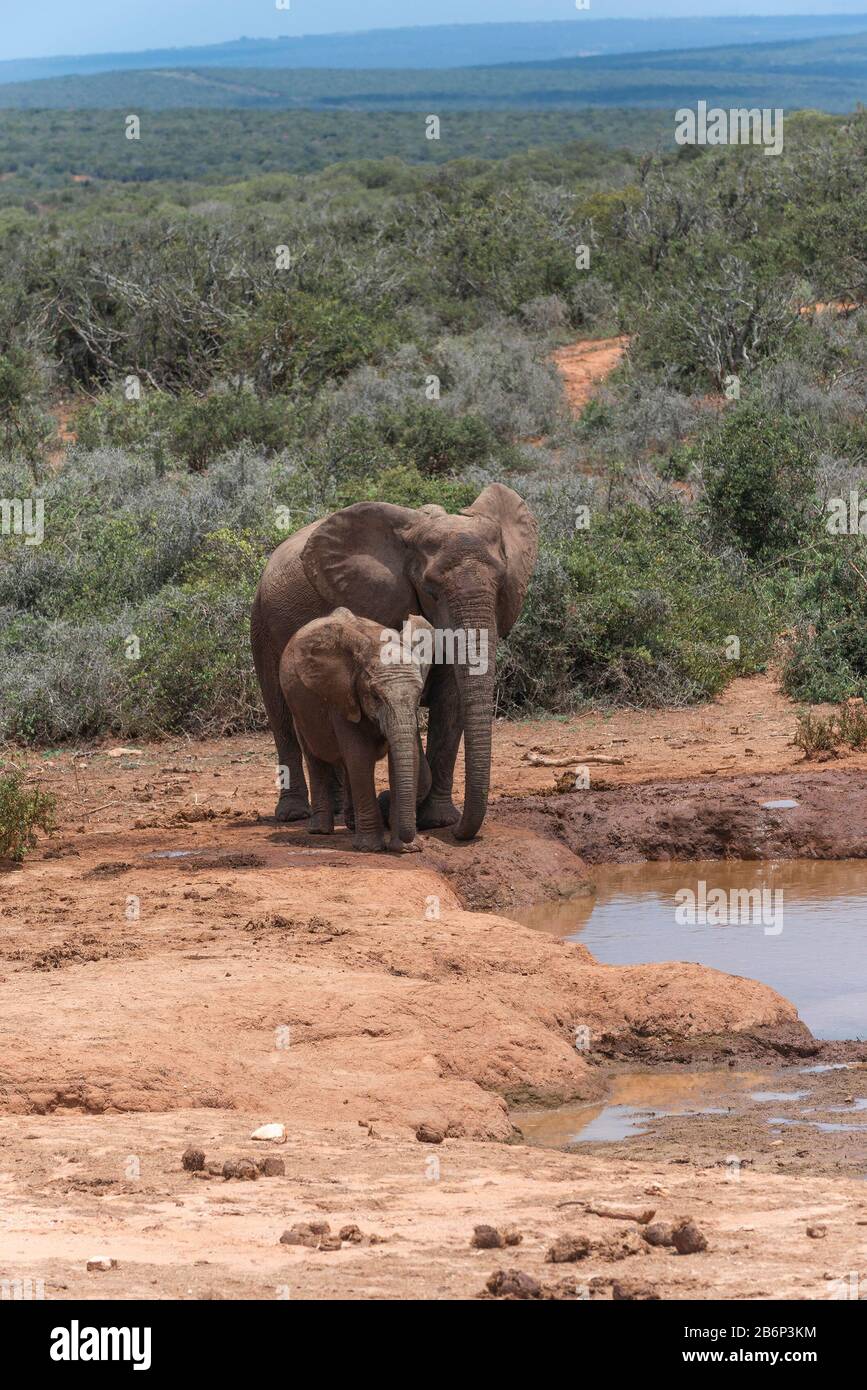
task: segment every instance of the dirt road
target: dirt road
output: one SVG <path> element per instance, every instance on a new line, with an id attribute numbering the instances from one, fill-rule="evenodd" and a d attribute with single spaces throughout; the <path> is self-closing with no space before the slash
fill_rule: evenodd
<path id="1" fill-rule="evenodd" d="M 553 353 L 553 359 L 563 377 L 567 402 L 574 414 L 579 415 L 595 393 L 596 389 L 621 362 L 630 339 L 623 335 L 609 339 L 587 339 L 562 347 Z"/>

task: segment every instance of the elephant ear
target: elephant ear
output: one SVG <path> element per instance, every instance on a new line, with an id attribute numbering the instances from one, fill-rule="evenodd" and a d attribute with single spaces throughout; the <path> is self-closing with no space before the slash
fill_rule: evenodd
<path id="1" fill-rule="evenodd" d="M 295 637 L 293 642 L 296 671 L 302 683 L 351 722 L 358 723 L 361 717 L 361 710 L 355 687 L 359 664 L 358 644 L 347 627 L 347 620 L 352 620 L 353 614 L 341 608 L 327 618 L 310 624 Z"/>
<path id="2" fill-rule="evenodd" d="M 398 628 L 416 602 L 415 590 L 406 573 L 408 554 L 402 535 L 418 520 L 414 511 L 389 504 L 371 502 L 354 504 L 331 515 L 316 527 L 302 551 L 301 559 L 308 580 L 330 606 L 350 604 L 355 614 Z"/>
<path id="3" fill-rule="evenodd" d="M 498 595 L 497 618 L 499 636 L 507 635 L 518 619 L 536 561 L 538 549 L 538 523 L 529 508 L 516 492 L 500 483 L 493 483 L 486 488 L 471 506 L 465 509 L 466 515 L 490 518 L 500 527 L 506 562 L 506 576 Z"/>

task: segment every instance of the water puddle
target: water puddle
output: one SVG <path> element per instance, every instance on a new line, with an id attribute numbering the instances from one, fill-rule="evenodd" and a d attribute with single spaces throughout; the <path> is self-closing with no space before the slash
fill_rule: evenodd
<path id="1" fill-rule="evenodd" d="M 513 1118 L 528 1143 L 550 1148 L 575 1143 L 616 1141 L 646 1133 L 652 1120 L 668 1116 L 689 1116 L 723 1114 L 738 1106 L 740 1099 L 766 1077 L 766 1073 L 662 1073 L 622 1073 L 613 1077 L 606 1103 L 560 1107 L 554 1110 L 514 1112 Z"/>
<path id="2" fill-rule="evenodd" d="M 758 1103 L 763 1103 L 800 1100 L 810 1095 L 808 1090 L 790 1092 L 780 1091 L 755 1091 L 750 1093 L 750 1099 Z"/>
<path id="3" fill-rule="evenodd" d="M 817 1038 L 857 1040 L 867 1036 L 867 860 L 836 861 L 659 863 L 601 867 L 594 871 L 595 893 L 513 915 L 527 925 L 583 943 L 602 962 L 613 964 L 677 961 L 695 962 L 770 985 L 795 1004 L 804 1022 Z"/>

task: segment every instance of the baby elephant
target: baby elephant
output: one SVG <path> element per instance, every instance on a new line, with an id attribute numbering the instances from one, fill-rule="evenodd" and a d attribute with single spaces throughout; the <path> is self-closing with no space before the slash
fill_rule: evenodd
<path id="1" fill-rule="evenodd" d="M 388 850 L 406 852 L 421 849 L 416 838 L 416 804 L 429 794 L 431 774 L 421 746 L 417 715 L 419 701 L 429 668 L 420 657 L 430 658 L 433 629 L 422 617 L 410 616 L 402 635 L 340 607 L 328 616 L 308 623 L 289 640 L 280 662 L 280 681 L 308 767 L 311 786 L 311 834 L 330 834 L 334 828 L 332 793 L 334 767 L 343 769 L 348 824 L 354 810 L 355 826 L 354 847 L 363 850 L 381 850 L 385 846 L 383 821 L 375 790 L 375 763 L 388 752 L 390 792 L 389 808 L 390 832 Z"/>

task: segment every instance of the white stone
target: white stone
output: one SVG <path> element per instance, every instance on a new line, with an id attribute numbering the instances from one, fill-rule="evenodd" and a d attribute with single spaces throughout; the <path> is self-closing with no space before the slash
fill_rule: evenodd
<path id="1" fill-rule="evenodd" d="M 271 1141 L 284 1142 L 286 1137 L 284 1126 L 278 1123 L 270 1123 L 259 1127 L 250 1136 L 251 1140 L 264 1141 Z"/>

